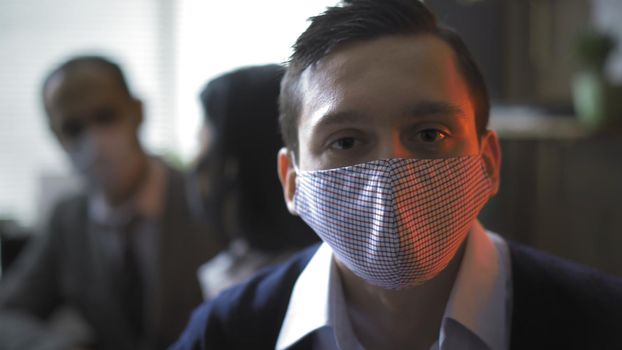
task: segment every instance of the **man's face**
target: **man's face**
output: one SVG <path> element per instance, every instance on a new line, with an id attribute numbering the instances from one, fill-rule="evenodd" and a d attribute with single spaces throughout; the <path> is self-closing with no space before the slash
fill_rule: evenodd
<path id="1" fill-rule="evenodd" d="M 52 130 L 77 169 L 94 185 L 103 187 L 104 190 L 113 192 L 124 191 L 133 172 L 132 162 L 138 151 L 137 131 L 142 119 L 141 103 L 129 96 L 115 76 L 106 68 L 95 65 L 85 65 L 67 73 L 62 72 L 53 76 L 44 93 L 44 101 Z"/>
<path id="2" fill-rule="evenodd" d="M 482 154 L 495 189 L 497 185 L 500 155 L 496 135 L 490 131 L 480 139 L 476 131 L 474 108 L 465 82 L 457 67 L 453 50 L 439 38 L 429 35 L 407 36 L 387 36 L 374 40 L 351 44 L 337 50 L 306 70 L 301 77 L 300 88 L 302 99 L 302 111 L 298 127 L 299 155 L 298 164 L 299 170 L 319 170 L 347 166 L 386 158 L 420 158 L 433 159 Z M 289 155 L 281 151 L 279 171 L 284 187 L 285 196 L 291 211 L 296 175 Z"/>

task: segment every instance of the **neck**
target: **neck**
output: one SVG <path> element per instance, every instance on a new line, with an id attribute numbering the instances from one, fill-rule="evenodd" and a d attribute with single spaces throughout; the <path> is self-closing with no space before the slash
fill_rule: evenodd
<path id="1" fill-rule="evenodd" d="M 458 252 L 447 267 L 438 276 L 422 285 L 402 290 L 389 290 L 369 284 L 363 280 L 337 261 L 344 287 L 344 291 L 349 315 L 354 332 L 364 348 L 369 349 L 399 349 L 403 348 L 414 349 L 429 349 L 438 338 L 444 311 L 464 254 L 465 240 Z"/>
<path id="2" fill-rule="evenodd" d="M 112 207 L 118 207 L 126 203 L 140 191 L 145 183 L 145 180 L 149 172 L 149 158 L 141 149 L 140 151 L 132 162 L 131 168 L 128 172 L 128 180 L 123 183 L 120 189 L 104 189 L 103 192 L 107 203 Z"/>

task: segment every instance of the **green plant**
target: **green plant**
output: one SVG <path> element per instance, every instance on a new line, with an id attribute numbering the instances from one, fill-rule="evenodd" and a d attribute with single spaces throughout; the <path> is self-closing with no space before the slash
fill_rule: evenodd
<path id="1" fill-rule="evenodd" d="M 605 65 L 607 58 L 615 46 L 615 42 L 612 36 L 608 34 L 594 30 L 590 30 L 581 33 L 577 38 L 575 45 L 575 54 L 583 68 L 589 70 L 602 71 Z"/>

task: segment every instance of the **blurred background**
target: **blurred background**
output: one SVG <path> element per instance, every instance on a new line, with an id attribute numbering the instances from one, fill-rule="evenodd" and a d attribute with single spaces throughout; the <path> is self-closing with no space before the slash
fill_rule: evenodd
<path id="1" fill-rule="evenodd" d="M 491 125 L 501 136 L 504 155 L 502 190 L 480 216 L 485 225 L 502 235 L 622 276 L 622 200 L 622 134 L 619 129 L 622 74 L 622 22 L 618 18 L 622 11 L 621 0 L 426 0 L 442 21 L 461 32 L 484 72 L 493 102 Z M 35 232 L 58 196 L 79 187 L 48 127 L 40 101 L 40 82 L 51 67 L 76 54 L 103 54 L 119 62 L 127 73 L 129 84 L 146 105 L 146 119 L 141 136 L 148 149 L 183 167 L 188 165 L 198 152 L 202 116 L 197 95 L 207 81 L 223 72 L 247 65 L 285 62 L 290 53 L 290 47 L 307 25 L 306 19 L 336 1 L 315 0 L 311 1 L 272 0 L 256 1 L 152 0 L 100 0 L 80 1 L 58 0 L 4 0 L 0 2 L 0 234 L 4 262 L 10 260 L 25 237 Z"/>

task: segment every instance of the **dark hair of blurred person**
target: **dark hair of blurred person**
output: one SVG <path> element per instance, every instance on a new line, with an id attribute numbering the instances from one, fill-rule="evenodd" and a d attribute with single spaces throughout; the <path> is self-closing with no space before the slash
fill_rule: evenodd
<path id="1" fill-rule="evenodd" d="M 201 207 L 209 222 L 232 240 L 230 249 L 206 265 L 202 272 L 207 297 L 226 287 L 247 277 L 258 268 L 282 260 L 298 249 L 317 241 L 317 237 L 299 218 L 289 215 L 282 197 L 282 193 L 276 172 L 277 161 L 276 154 L 282 143 L 278 127 L 278 96 L 284 69 L 277 64 L 242 68 L 222 75 L 210 81 L 201 93 L 200 98 L 204 109 L 206 134 L 204 150 L 197 165 L 196 173 L 200 178 L 199 183 L 202 200 Z M 225 268 L 223 275 L 214 275 L 214 271 L 221 271 Z"/>

